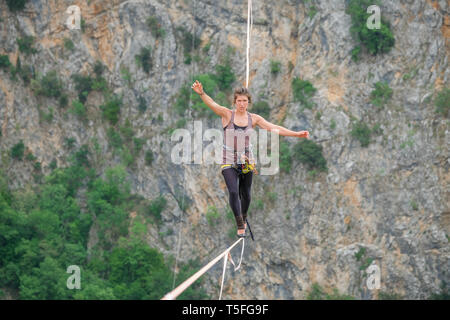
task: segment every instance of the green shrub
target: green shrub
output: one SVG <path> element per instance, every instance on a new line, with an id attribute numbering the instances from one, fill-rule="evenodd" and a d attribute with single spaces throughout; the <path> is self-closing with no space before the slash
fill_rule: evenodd
<path id="1" fill-rule="evenodd" d="M 147 150 L 145 154 L 145 161 L 146 165 L 150 166 L 152 163 L 154 159 L 154 156 L 152 150 Z"/>
<path id="2" fill-rule="evenodd" d="M 88 147 L 85 143 L 84 145 L 81 146 L 79 150 L 75 152 L 72 156 L 72 160 L 76 165 L 81 167 L 84 166 L 89 167 L 90 165 L 90 163 L 88 157 L 90 154 Z"/>
<path id="3" fill-rule="evenodd" d="M 161 25 L 157 20 L 155 17 L 151 16 L 149 17 L 148 17 L 146 22 L 150 29 L 152 34 L 155 38 L 161 38 L 165 36 L 165 31 L 161 26 Z"/>
<path id="4" fill-rule="evenodd" d="M 27 0 L 6 0 L 6 2 L 10 11 L 14 12 L 23 10 L 24 9 L 26 4 L 29 1 Z"/>
<path id="5" fill-rule="evenodd" d="M 428 298 L 431 300 L 450 300 L 450 293 L 449 288 L 447 282 L 443 281 L 440 286 L 441 291 L 439 292 L 441 293 L 434 293 Z"/>
<path id="6" fill-rule="evenodd" d="M 315 117 L 315 119 L 319 121 L 321 119 L 322 115 L 323 114 L 319 111 L 317 111 Z"/>
<path id="7" fill-rule="evenodd" d="M 288 143 L 284 141 L 280 141 L 279 147 L 279 151 L 280 155 L 279 156 L 280 166 L 280 170 L 281 172 L 290 173 L 292 165 L 292 154 Z"/>
<path id="8" fill-rule="evenodd" d="M 346 13 L 351 15 L 352 25 L 350 29 L 353 38 L 358 42 L 358 46 L 352 51 L 352 59 L 356 61 L 359 59 L 360 50 L 359 45 L 363 45 L 371 54 L 375 55 L 381 53 L 388 53 L 395 44 L 395 40 L 390 28 L 389 23 L 382 18 L 380 22 L 380 29 L 373 29 L 371 30 L 367 28 L 367 21 L 371 14 L 367 13 L 367 8 L 373 4 L 380 5 L 379 1 L 367 0 L 350 0 L 347 5 Z"/>
<path id="9" fill-rule="evenodd" d="M 106 179 L 97 178 L 90 185 L 87 195 L 87 201 L 89 209 L 96 215 L 99 228 L 99 242 L 107 248 L 121 237 L 125 237 L 128 233 L 128 214 L 126 210 L 126 201 L 130 195 L 130 186 L 126 179 L 125 166 L 119 165 L 113 168 L 110 168 L 105 171 Z"/>
<path id="10" fill-rule="evenodd" d="M 25 158 L 27 161 L 33 161 L 37 160 L 37 156 L 36 158 L 30 151 L 29 154 L 28 152 Z"/>
<path id="11" fill-rule="evenodd" d="M 144 97 L 140 96 L 139 95 L 138 102 L 138 110 L 141 112 L 145 112 L 147 108 L 147 103 Z"/>
<path id="12" fill-rule="evenodd" d="M 72 109 L 70 110 L 69 111 L 78 117 L 83 119 L 86 118 L 86 109 L 83 103 L 77 100 L 74 100 L 72 103 Z"/>
<path id="13" fill-rule="evenodd" d="M 128 167 L 133 164 L 135 159 L 133 155 L 127 145 L 124 145 L 120 151 L 119 149 L 119 152 L 122 164 L 126 167 Z"/>
<path id="14" fill-rule="evenodd" d="M 41 115 L 42 115 L 43 119 L 49 123 L 51 123 L 53 119 L 54 115 L 54 109 L 51 107 L 48 108 L 48 113 L 43 112 Z"/>
<path id="15" fill-rule="evenodd" d="M 192 110 L 196 111 L 197 116 L 207 116 L 212 113 L 214 114 L 203 102 L 199 95 L 194 93 L 189 84 L 183 86 L 178 93 L 174 108 L 179 116 L 183 116 L 189 108 L 189 102 L 191 101 L 192 107 L 191 105 Z M 202 74 L 200 75 L 196 75 L 194 78 L 202 83 L 204 91 L 210 96 L 213 97 L 218 90 L 218 86 L 214 78 L 211 74 Z"/>
<path id="16" fill-rule="evenodd" d="M 61 80 L 57 77 L 56 71 L 50 71 L 43 77 L 42 77 L 38 83 L 35 82 L 34 90 L 35 90 L 38 95 L 43 95 L 47 97 L 51 97 L 58 98 L 62 95 L 63 91 L 63 88 Z"/>
<path id="17" fill-rule="evenodd" d="M 28 85 L 31 81 L 31 80 L 35 78 L 35 76 L 33 68 L 29 65 L 22 65 L 24 66 L 16 67 L 16 70 L 19 74 L 23 81 L 25 85 Z M 19 59 L 18 57 L 18 61 L 20 61 Z"/>
<path id="18" fill-rule="evenodd" d="M 78 93 L 78 98 L 80 102 L 85 103 L 87 99 L 87 97 L 92 89 L 93 84 L 94 80 L 90 76 L 86 76 L 79 74 L 75 74 L 71 76 L 75 84 L 75 89 Z"/>
<path id="19" fill-rule="evenodd" d="M 325 172 L 328 170 L 326 160 L 323 155 L 322 151 L 323 147 L 310 140 L 303 139 L 303 140 L 294 145 L 293 152 L 295 160 L 296 159 L 302 163 L 308 166 L 309 169 L 316 169 L 319 171 Z"/>
<path id="20" fill-rule="evenodd" d="M 214 226 L 220 218 L 220 215 L 217 208 L 214 206 L 208 206 L 206 214 L 206 218 L 210 226 Z"/>
<path id="21" fill-rule="evenodd" d="M 41 171 L 42 167 L 41 163 L 39 162 L 35 162 L 33 166 L 36 171 Z"/>
<path id="22" fill-rule="evenodd" d="M 69 150 L 73 148 L 76 142 L 76 139 L 72 137 L 68 138 L 65 138 L 64 143 L 66 148 Z"/>
<path id="23" fill-rule="evenodd" d="M 378 82 L 376 83 L 375 84 L 375 88 L 371 93 L 371 103 L 376 106 L 380 108 L 381 108 L 389 101 L 393 94 L 393 91 L 386 82 Z"/>
<path id="24" fill-rule="evenodd" d="M 11 65 L 8 55 L 0 55 L 0 69 L 9 70 L 9 69 Z"/>
<path id="25" fill-rule="evenodd" d="M 190 64 L 191 60 L 191 52 L 201 43 L 201 39 L 198 37 L 194 35 L 182 27 L 178 27 L 176 28 L 178 36 L 180 39 L 181 37 L 181 42 L 184 49 L 185 64 Z"/>
<path id="26" fill-rule="evenodd" d="M 370 143 L 371 130 L 370 129 L 364 122 L 360 121 L 353 124 L 351 132 L 351 136 L 355 138 L 359 141 L 360 141 L 362 147 L 367 147 Z"/>
<path id="27" fill-rule="evenodd" d="M 145 47 L 141 48 L 140 53 L 135 56 L 136 60 L 136 61 L 143 69 L 146 73 L 149 73 L 153 67 L 151 53 L 151 47 Z"/>
<path id="28" fill-rule="evenodd" d="M 68 95 L 66 93 L 62 93 L 60 97 L 59 98 L 59 106 L 62 108 L 66 106 L 67 106 L 68 102 Z"/>
<path id="29" fill-rule="evenodd" d="M 102 63 L 101 61 L 97 60 L 94 65 L 93 70 L 96 76 L 96 78 L 100 78 L 102 75 L 105 69 L 105 67 Z"/>
<path id="30" fill-rule="evenodd" d="M 354 255 L 357 261 L 360 261 L 363 256 L 364 256 L 366 252 L 366 248 L 365 247 L 361 247 Z"/>
<path id="31" fill-rule="evenodd" d="M 57 167 L 57 161 L 58 160 L 54 159 L 50 162 L 49 167 L 52 171 L 56 169 Z"/>
<path id="32" fill-rule="evenodd" d="M 194 98 L 194 96 L 191 92 L 189 85 L 184 85 L 186 86 L 181 87 L 180 91 L 177 92 L 174 108 L 176 112 L 179 116 L 183 116 L 188 109 L 189 107 L 189 99 Z M 205 88 L 204 85 L 203 88 Z"/>
<path id="33" fill-rule="evenodd" d="M 106 119 L 112 124 L 114 125 L 118 122 L 120 114 L 120 110 L 122 103 L 122 99 L 116 96 L 113 96 L 103 105 L 100 106 L 101 111 L 102 109 L 103 117 Z"/>
<path id="34" fill-rule="evenodd" d="M 174 107 L 178 115 L 183 116 L 189 108 L 189 103 L 190 101 L 192 110 L 196 111 L 196 116 L 201 117 L 206 117 L 211 118 L 215 116 L 215 113 L 203 103 L 202 99 L 190 89 L 190 85 L 195 79 L 202 83 L 204 91 L 218 103 L 218 104 L 225 105 L 229 103 L 226 96 L 225 92 L 219 90 L 227 90 L 231 89 L 231 84 L 235 81 L 235 76 L 231 69 L 228 65 L 216 65 L 217 74 L 210 74 L 212 73 L 195 75 L 190 82 L 182 87 L 178 93 L 177 96 Z"/>
<path id="35" fill-rule="evenodd" d="M 331 119 L 330 124 L 330 129 L 333 130 L 336 128 L 336 123 L 335 119 Z"/>
<path id="36" fill-rule="evenodd" d="M 310 19 L 313 19 L 315 15 L 316 15 L 318 11 L 316 6 L 312 5 L 308 8 L 308 12 L 307 13 Z"/>
<path id="37" fill-rule="evenodd" d="M 166 207 L 168 201 L 164 198 L 165 197 L 161 195 L 151 201 L 149 206 L 148 209 L 148 213 L 155 218 L 157 223 L 161 223 L 162 219 L 161 213 L 163 212 Z"/>
<path id="38" fill-rule="evenodd" d="M 227 97 L 227 96 L 223 91 L 219 91 L 215 96 L 215 99 L 214 99 L 218 104 L 222 106 L 226 106 L 230 104 L 230 102 Z"/>
<path id="39" fill-rule="evenodd" d="M 301 102 L 302 105 L 307 108 L 311 110 L 314 105 L 314 103 L 310 101 L 310 100 L 317 90 L 309 81 L 301 79 L 297 77 L 292 80 L 292 88 L 294 99 L 294 101 Z"/>
<path id="40" fill-rule="evenodd" d="M 418 210 L 418 205 L 416 201 L 415 200 L 411 200 L 410 203 L 412 209 L 416 211 Z"/>
<path id="41" fill-rule="evenodd" d="M 392 292 L 393 293 L 380 291 L 378 294 L 378 300 L 402 300 L 402 296 L 399 294 Z"/>
<path id="42" fill-rule="evenodd" d="M 258 101 L 252 105 L 251 110 L 252 112 L 256 113 L 261 116 L 265 119 L 268 119 L 270 116 L 270 108 L 269 104 L 265 101 Z"/>
<path id="43" fill-rule="evenodd" d="M 339 293 L 339 291 L 335 288 L 332 289 L 332 293 L 328 293 L 317 283 L 313 283 L 309 291 L 308 292 L 306 299 L 309 300 L 354 300 L 355 298 L 349 295 Z"/>
<path id="44" fill-rule="evenodd" d="M 358 62 L 360 58 L 361 48 L 361 46 L 357 46 L 353 49 L 352 49 L 351 53 L 352 59 L 353 61 Z"/>
<path id="45" fill-rule="evenodd" d="M 270 60 L 270 66 L 271 74 L 275 75 L 279 73 L 281 69 L 281 62 L 272 60 Z"/>
<path id="46" fill-rule="evenodd" d="M 110 127 L 107 131 L 107 136 L 109 141 L 111 145 L 114 149 L 118 149 L 122 148 L 123 144 L 123 141 L 121 135 L 115 129 Z"/>
<path id="47" fill-rule="evenodd" d="M 63 43 L 64 41 L 64 48 L 70 51 L 73 51 L 75 47 L 74 43 L 73 42 L 70 38 L 64 38 Z"/>
<path id="48" fill-rule="evenodd" d="M 450 88 L 443 88 L 438 94 L 435 100 L 436 112 L 441 114 L 446 117 L 450 117 Z"/>
<path id="49" fill-rule="evenodd" d="M 142 149 L 143 145 L 145 144 L 146 140 L 142 138 L 133 137 L 133 140 L 135 153 L 139 153 Z"/>
<path id="50" fill-rule="evenodd" d="M 220 90 L 227 90 L 231 89 L 231 87 L 236 78 L 230 65 L 226 64 L 227 65 L 216 65 L 215 70 L 216 68 L 216 73 L 213 77 L 213 78 L 216 82 Z"/>
<path id="51" fill-rule="evenodd" d="M 205 54 L 207 54 L 209 51 L 212 44 L 210 40 L 202 49 Z"/>
<path id="52" fill-rule="evenodd" d="M 16 159 L 21 160 L 23 159 L 24 154 L 25 146 L 22 140 L 20 140 L 20 142 L 14 145 L 11 150 L 11 156 Z"/>
<path id="53" fill-rule="evenodd" d="M 19 47 L 19 51 L 28 55 L 37 53 L 37 49 L 33 48 L 33 44 L 35 39 L 33 36 L 25 36 L 25 37 L 17 39 L 17 42 Z"/>
<path id="54" fill-rule="evenodd" d="M 130 142 L 134 134 L 134 132 L 130 121 L 128 118 L 125 120 L 125 124 L 122 126 L 120 126 L 120 132 L 125 139 L 125 141 Z"/>

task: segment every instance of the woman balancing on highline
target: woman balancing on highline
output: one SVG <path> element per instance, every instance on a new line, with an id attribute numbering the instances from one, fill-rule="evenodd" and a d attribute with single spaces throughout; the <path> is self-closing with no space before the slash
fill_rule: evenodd
<path id="1" fill-rule="evenodd" d="M 238 237 L 245 237 L 245 232 L 247 228 L 246 220 L 247 214 L 251 199 L 251 189 L 253 170 L 256 174 L 255 163 L 249 140 L 254 127 L 258 126 L 263 129 L 270 131 L 275 129 L 279 131 L 279 135 L 303 138 L 309 138 L 309 131 L 303 131 L 295 132 L 269 122 L 259 115 L 247 112 L 247 108 L 251 103 L 251 96 L 248 90 L 244 87 L 235 89 L 233 103 L 235 109 L 231 110 L 225 107 L 219 105 L 203 91 L 202 85 L 197 79 L 191 87 L 201 98 L 204 103 L 216 114 L 222 118 L 222 124 L 224 131 L 224 138 L 222 171 L 229 194 L 229 202 L 237 223 L 237 233 Z M 245 138 L 245 147 L 242 142 L 239 149 L 237 143 L 238 137 L 241 142 Z"/>

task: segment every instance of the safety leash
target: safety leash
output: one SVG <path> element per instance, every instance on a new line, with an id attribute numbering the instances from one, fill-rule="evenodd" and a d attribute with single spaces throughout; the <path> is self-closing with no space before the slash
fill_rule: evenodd
<path id="1" fill-rule="evenodd" d="M 250 235 L 253 241 L 254 241 L 254 237 L 249 223 L 246 217 L 246 222 L 249 229 Z"/>

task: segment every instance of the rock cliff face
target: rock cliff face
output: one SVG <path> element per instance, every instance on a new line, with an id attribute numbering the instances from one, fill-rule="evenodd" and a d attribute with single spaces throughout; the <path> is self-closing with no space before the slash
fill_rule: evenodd
<path id="1" fill-rule="evenodd" d="M 439 90 L 448 86 L 449 30 L 448 1 L 414 0 L 382 1 L 381 15 L 390 22 L 397 44 L 388 54 L 373 56 L 365 54 L 359 63 L 352 61 L 350 53 L 355 44 L 350 32 L 350 17 L 345 11 L 345 1 L 265 1 L 254 1 L 249 87 L 254 97 L 267 101 L 271 107 L 269 120 L 292 130 L 309 130 L 313 140 L 320 140 L 329 170 L 311 178 L 306 167 L 294 160 L 290 173 L 254 177 L 250 218 L 256 242 L 247 241 L 242 270 L 226 274 L 224 299 L 305 299 L 313 283 L 362 299 L 377 299 L 380 292 L 397 294 L 410 299 L 422 299 L 439 292 L 442 282 L 450 283 L 450 225 L 449 120 L 435 112 L 433 98 Z M 49 1 L 31 0 L 22 12 L 10 13 L 4 1 L 0 1 L 0 54 L 6 54 L 14 65 L 18 56 L 40 76 L 55 69 L 68 93 L 70 102 L 77 97 L 71 75 L 92 73 L 92 67 L 97 60 L 106 66 L 104 76 L 114 93 L 123 96 L 119 124 L 129 120 L 137 136 L 146 140 L 145 149 L 155 152 L 153 166 L 146 166 L 142 152 L 129 174 L 134 192 L 152 200 L 162 192 L 168 201 L 161 227 L 149 225 L 148 244 L 176 257 L 180 239 L 179 261 L 198 258 L 204 265 L 233 242 L 229 235 L 235 221 L 226 218 L 228 194 L 217 165 L 173 165 L 170 160 L 173 144 L 167 131 L 180 119 L 172 107 L 179 91 L 196 74 L 210 72 L 228 54 L 238 85 L 245 83 L 246 1 L 171 0 L 99 1 Z M 42 122 L 40 110 L 56 104 L 54 100 L 34 94 L 31 87 L 11 78 L 5 70 L 0 70 L 0 116 L 2 163 L 15 188 L 23 187 L 31 180 L 33 168 L 25 163 L 10 161 L 9 151 L 20 139 L 41 163 L 45 174 L 53 158 L 59 166 L 67 166 L 64 139 L 72 136 L 78 145 L 98 143 L 101 155 L 96 163 L 99 170 L 121 162 L 109 146 L 106 124 L 101 119 L 99 105 L 105 102 L 102 94 L 93 90 L 87 97 L 87 121 L 83 122 L 63 108 L 55 107 L 52 122 Z M 318 91 L 313 98 L 316 108 L 301 110 L 299 103 L 292 102 L 291 82 L 294 76 L 309 80 Z M 186 65 L 180 38 L 176 31 L 179 26 L 201 38 L 201 45 L 193 50 L 200 58 Z M 366 149 L 349 134 L 355 119 L 380 128 Z M 392 99 L 379 111 L 370 102 L 370 95 L 377 81 L 387 82 L 393 91 Z M 65 25 L 67 7 L 73 4 L 80 6 L 84 30 L 69 30 Z M 212 298 L 217 298 L 221 269 L 219 264 L 205 275 L 205 288 Z M 380 268 L 380 290 L 368 290 L 366 269 L 371 262 Z M 135 60 L 142 47 L 152 47 L 152 70 L 147 74 Z M 39 52 L 26 56 L 18 52 L 17 39 L 28 35 L 35 37 L 34 46 Z M 147 21 L 148 17 L 155 17 L 165 32 L 163 38 L 151 34 Z M 188 116 L 186 126 L 193 133 L 193 120 L 202 120 L 204 128 L 219 128 L 220 120 L 194 119 Z M 210 206 L 215 206 L 221 214 L 214 225 L 209 224 L 205 214 Z M 191 205 L 184 213 L 177 203 L 184 193 Z M 281 72 L 271 75 L 271 60 L 281 61 Z M 143 114 L 138 108 L 140 98 L 145 100 L 147 108 Z M 63 39 L 71 39 L 75 49 L 68 50 Z M 299 141 L 294 138 L 280 138 L 292 145 Z M 208 44 L 208 53 L 202 50 Z"/>

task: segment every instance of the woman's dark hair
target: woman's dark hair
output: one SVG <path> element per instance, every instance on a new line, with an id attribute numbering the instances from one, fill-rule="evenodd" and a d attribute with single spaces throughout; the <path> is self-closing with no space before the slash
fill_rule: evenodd
<path id="1" fill-rule="evenodd" d="M 243 87 L 238 87 L 240 88 L 235 88 L 234 93 L 233 104 L 235 104 L 238 95 L 243 95 L 247 96 L 249 104 L 250 102 L 251 104 L 251 95 L 248 90 L 247 88 Z"/>

